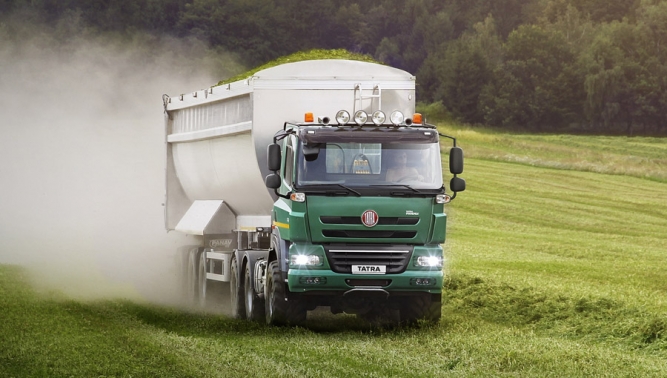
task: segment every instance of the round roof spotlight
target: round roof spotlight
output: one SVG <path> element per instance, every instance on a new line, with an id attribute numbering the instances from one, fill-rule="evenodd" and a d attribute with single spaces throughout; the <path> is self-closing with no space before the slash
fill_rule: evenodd
<path id="1" fill-rule="evenodd" d="M 372 115 L 372 121 L 376 126 L 380 126 L 381 125 L 385 122 L 386 118 L 386 116 L 383 112 L 378 110 L 379 111 L 375 111 Z"/>
<path id="2" fill-rule="evenodd" d="M 336 121 L 339 125 L 343 125 L 347 124 L 350 120 L 350 113 L 344 110 L 341 110 L 337 112 L 336 117 Z"/>
<path id="3" fill-rule="evenodd" d="M 390 120 L 393 125 L 398 126 L 402 124 L 404 120 L 404 114 L 397 110 L 393 112 L 392 112 L 390 116 Z"/>
<path id="4" fill-rule="evenodd" d="M 364 125 L 367 121 L 368 120 L 368 116 L 366 112 L 362 110 L 358 110 L 360 111 L 355 112 L 354 116 L 354 120 L 356 124 L 360 126 Z"/>
<path id="5" fill-rule="evenodd" d="M 407 118 L 405 119 L 405 123 L 407 126 L 411 126 L 413 124 L 413 120 L 411 118 Z"/>

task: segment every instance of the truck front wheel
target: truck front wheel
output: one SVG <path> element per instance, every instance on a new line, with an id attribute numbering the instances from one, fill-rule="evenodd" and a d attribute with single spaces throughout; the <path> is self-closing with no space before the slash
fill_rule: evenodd
<path id="1" fill-rule="evenodd" d="M 275 260 L 269 263 L 266 273 L 265 298 L 265 311 L 266 323 L 269 325 L 297 325 L 305 322 L 307 314 L 307 310 L 303 303 L 296 301 L 286 302 L 286 289 L 285 284 L 282 279 L 278 261 Z"/>
<path id="2" fill-rule="evenodd" d="M 428 296 L 407 297 L 401 304 L 400 313 L 401 322 L 409 324 L 414 324 L 419 320 L 423 320 L 430 323 L 438 323 L 441 317 L 441 297 L 438 295 L 432 295 Z"/>

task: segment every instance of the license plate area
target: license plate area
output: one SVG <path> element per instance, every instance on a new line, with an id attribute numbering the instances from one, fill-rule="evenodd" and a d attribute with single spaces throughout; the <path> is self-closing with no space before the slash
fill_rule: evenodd
<path id="1" fill-rule="evenodd" d="M 352 274 L 386 274 L 386 265 L 353 265 L 351 266 L 352 270 Z"/>

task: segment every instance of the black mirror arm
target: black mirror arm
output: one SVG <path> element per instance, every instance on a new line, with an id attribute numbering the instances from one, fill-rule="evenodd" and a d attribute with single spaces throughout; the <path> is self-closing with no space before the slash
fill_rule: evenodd
<path id="1" fill-rule="evenodd" d="M 455 147 L 457 146 L 456 139 L 455 137 L 440 133 L 439 131 L 438 134 L 438 135 L 442 137 L 443 137 L 454 140 L 453 141 L 453 147 Z"/>
<path id="2" fill-rule="evenodd" d="M 288 136 L 297 133 L 292 129 L 288 131 L 286 130 L 280 130 L 275 134 L 273 138 L 273 142 L 274 144 Z M 284 124 L 287 125 L 287 124 L 288 123 Z"/>

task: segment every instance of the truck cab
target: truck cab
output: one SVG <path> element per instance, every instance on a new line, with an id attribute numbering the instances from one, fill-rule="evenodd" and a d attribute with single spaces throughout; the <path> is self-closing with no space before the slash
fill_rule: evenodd
<path id="1" fill-rule="evenodd" d="M 266 183 L 277 194 L 272 216 L 275 264 L 281 275 L 274 285 L 284 284 L 287 302 L 291 307 L 290 316 L 282 315 L 288 322 L 303 319 L 305 311 L 328 305 L 334 313 L 342 312 L 355 313 L 371 319 L 380 317 L 409 322 L 417 319 L 438 320 L 440 316 L 444 256 L 441 244 L 445 241 L 446 221 L 444 206 L 452 198 L 443 187 L 439 132 L 432 126 L 421 124 L 421 116 L 416 114 L 419 124 L 414 124 L 411 118 L 401 122 L 402 116 L 393 115 L 394 123 L 389 122 L 381 111 L 376 112 L 373 123 L 366 114 L 355 114 L 356 122 L 350 122 L 349 112 L 338 111 L 334 125 L 327 122 L 293 124 L 287 123 L 268 149 L 268 166 L 275 172 L 267 176 Z M 452 154 L 452 173 L 457 174 L 463 170 L 461 150 L 455 147 Z M 462 179 L 455 177 L 450 185 L 453 194 L 466 188 Z M 275 301 L 267 291 L 267 314 L 276 313 Z"/>

